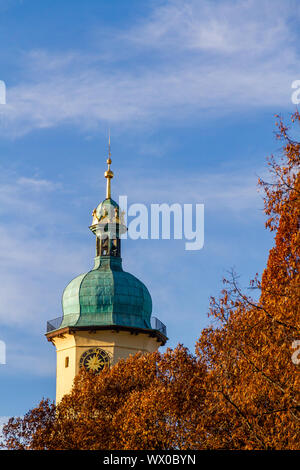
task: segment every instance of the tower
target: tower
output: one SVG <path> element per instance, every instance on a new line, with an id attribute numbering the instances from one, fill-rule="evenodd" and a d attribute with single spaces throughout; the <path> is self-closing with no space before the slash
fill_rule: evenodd
<path id="1" fill-rule="evenodd" d="M 114 175 L 110 168 L 111 162 L 110 141 L 109 137 L 108 167 L 104 174 L 107 183 L 106 192 L 106 197 L 92 213 L 93 219 L 90 228 L 96 238 L 96 254 L 93 268 L 88 272 L 80 275 L 73 279 L 63 291 L 62 302 L 63 316 L 47 322 L 46 338 L 56 346 L 57 360 L 56 383 L 56 402 L 60 401 L 63 395 L 71 391 L 74 378 L 82 367 L 99 374 L 105 366 L 112 366 L 121 359 L 138 352 L 146 353 L 155 351 L 160 345 L 164 345 L 167 340 L 166 327 L 156 317 L 151 317 L 152 311 L 152 301 L 149 291 L 141 281 L 131 274 L 123 270 L 121 254 L 121 236 L 127 229 L 124 223 L 124 218 L 117 203 L 111 197 L 111 180 Z"/>

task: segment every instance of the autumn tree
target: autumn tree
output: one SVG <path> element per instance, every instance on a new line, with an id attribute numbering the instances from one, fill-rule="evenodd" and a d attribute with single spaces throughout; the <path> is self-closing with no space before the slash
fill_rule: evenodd
<path id="1" fill-rule="evenodd" d="M 72 392 L 64 397 L 56 407 L 44 399 L 37 408 L 28 412 L 23 419 L 11 418 L 3 431 L 5 438 L 5 448 L 42 450 L 65 449 L 107 450 L 128 449 L 132 450 L 186 448 L 189 434 L 196 429 L 199 414 L 203 405 L 203 377 L 205 373 L 205 366 L 199 366 L 195 358 L 180 344 L 175 350 L 167 350 L 163 355 L 157 352 L 147 355 L 136 355 L 120 361 L 111 369 L 104 370 L 98 375 L 82 370 L 76 378 Z"/>
<path id="2" fill-rule="evenodd" d="M 211 298 L 210 315 L 215 320 L 211 326 L 203 330 L 197 343 L 195 357 L 182 346 L 165 352 L 131 357 L 96 375 L 82 370 L 76 378 L 72 392 L 64 397 L 56 407 L 47 400 L 42 400 L 38 407 L 30 411 L 22 418 L 11 418 L 3 430 L 4 438 L 3 446 L 12 449 L 148 449 L 299 449 L 299 385 L 297 372 L 297 360 L 292 360 L 293 347 L 300 338 L 299 329 L 300 281 L 299 277 L 300 241 L 299 221 L 300 217 L 300 144 L 291 137 L 289 130 L 278 117 L 278 136 L 284 147 L 279 162 L 273 156 L 268 161 L 271 179 L 268 183 L 259 179 L 259 185 L 264 191 L 265 212 L 267 216 L 266 227 L 275 233 L 274 246 L 270 251 L 267 265 L 260 280 L 258 274 L 250 284 L 252 297 L 241 290 L 236 273 L 231 272 L 219 299 Z M 295 127 L 300 122 L 300 117 L 298 112 L 291 117 Z"/>
<path id="3" fill-rule="evenodd" d="M 209 393 L 206 398 L 208 412 L 206 422 L 210 430 L 206 437 L 209 448 L 252 449 L 296 449 L 299 445 L 299 385 L 296 365 L 292 359 L 294 341 L 299 340 L 300 286 L 299 274 L 300 240 L 299 224 L 300 218 L 300 178 L 299 174 L 300 154 L 300 144 L 292 139 L 282 121 L 279 118 L 277 138 L 283 141 L 283 153 L 279 163 L 272 156 L 268 162 L 272 179 L 269 183 L 259 179 L 259 184 L 265 191 L 265 212 L 268 217 L 265 226 L 275 233 L 275 245 L 270 251 L 267 265 L 260 281 L 257 276 L 250 284 L 250 288 L 260 290 L 258 302 L 241 292 L 236 274 L 232 272 L 219 299 L 211 299 L 210 313 L 218 322 L 218 327 L 210 327 L 203 331 L 196 348 L 199 360 L 207 365 L 209 369 L 206 385 Z M 300 116 L 297 112 L 292 118 L 292 122 L 300 123 Z"/>

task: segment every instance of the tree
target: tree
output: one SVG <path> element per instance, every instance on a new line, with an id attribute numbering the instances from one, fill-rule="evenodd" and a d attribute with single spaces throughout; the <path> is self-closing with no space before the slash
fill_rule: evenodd
<path id="1" fill-rule="evenodd" d="M 209 368 L 206 385 L 212 396 L 206 397 L 212 423 L 212 431 L 207 436 L 209 447 L 215 448 L 254 449 L 296 449 L 299 445 L 299 400 L 297 382 L 297 365 L 291 361 L 293 342 L 299 339 L 300 288 L 299 275 L 300 240 L 299 224 L 300 218 L 300 179 L 299 175 L 300 153 L 300 144 L 291 139 L 283 122 L 279 120 L 277 138 L 284 141 L 283 154 L 279 165 L 272 156 L 268 162 L 273 180 L 270 184 L 259 179 L 259 184 L 265 191 L 265 212 L 268 217 L 266 227 L 275 232 L 275 245 L 270 251 L 267 266 L 263 273 L 261 283 L 256 276 L 249 287 L 261 290 L 258 302 L 243 293 L 238 285 L 236 273 L 232 272 L 230 278 L 224 281 L 226 286 L 219 300 L 212 298 L 210 313 L 220 322 L 218 327 L 204 330 L 197 344 L 197 355 Z M 300 116 L 298 112 L 292 118 L 292 122 L 300 122 Z"/>
<path id="2" fill-rule="evenodd" d="M 300 144 L 291 138 L 288 130 L 279 117 L 277 137 L 283 141 L 283 153 L 279 164 L 272 156 L 268 163 L 273 180 L 269 183 L 258 180 L 265 193 L 266 227 L 275 233 L 275 243 L 269 254 L 267 265 L 260 281 L 257 275 L 249 287 L 258 292 L 257 300 L 243 293 L 238 283 L 238 277 L 234 272 L 224 281 L 225 287 L 219 299 L 211 298 L 210 315 L 218 322 L 203 330 L 197 343 L 195 357 L 181 345 L 162 354 L 137 355 L 121 361 L 112 368 L 104 370 L 97 376 L 82 370 L 76 378 L 72 392 L 64 397 L 56 407 L 47 400 L 42 400 L 38 407 L 28 412 L 24 418 L 11 418 L 3 430 L 5 447 L 12 449 L 138 449 L 298 449 L 299 403 L 297 365 L 292 359 L 294 341 L 299 340 L 300 282 L 299 278 L 300 240 L 299 222 L 300 218 Z M 299 112 L 292 116 L 292 123 L 300 123 Z"/>
<path id="3" fill-rule="evenodd" d="M 38 407 L 27 413 L 23 419 L 12 417 L 4 428 L 5 446 L 14 449 L 31 449 L 35 450 L 72 449 L 108 450 L 115 449 L 160 449 L 185 448 L 189 434 L 197 425 L 197 416 L 201 411 L 203 400 L 202 377 L 205 373 L 205 367 L 199 367 L 195 358 L 180 344 L 175 350 L 168 350 L 163 355 L 157 352 L 147 355 L 137 355 L 120 361 L 111 369 L 104 370 L 98 375 L 83 370 L 77 375 L 71 394 L 65 395 L 57 407 L 47 401 L 43 400 Z M 195 412 L 192 419 L 191 412 L 192 408 Z"/>

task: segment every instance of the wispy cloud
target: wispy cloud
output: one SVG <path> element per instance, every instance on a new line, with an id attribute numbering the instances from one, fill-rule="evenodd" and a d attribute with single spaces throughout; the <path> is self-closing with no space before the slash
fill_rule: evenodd
<path id="1" fill-rule="evenodd" d="M 83 51 L 63 51 L 58 54 L 45 50 L 29 51 L 24 73 L 25 81 L 7 89 L 7 104 L 4 111 L 2 133 L 17 136 L 38 128 L 48 128 L 63 124 L 72 124 L 84 129 L 92 129 L 104 122 L 117 122 L 119 126 L 158 123 L 163 119 L 174 120 L 200 119 L 244 109 L 271 107 L 277 111 L 279 107 L 290 107 L 290 87 L 299 70 L 298 36 L 293 27 L 300 17 L 298 4 L 291 0 L 283 4 L 279 1 L 254 0 L 215 2 L 189 0 L 184 2 L 170 1 L 155 7 L 150 16 L 125 30 L 107 32 L 106 40 L 111 42 L 110 54 L 92 44 L 90 55 Z"/>
<path id="2" fill-rule="evenodd" d="M 204 203 L 209 209 L 212 214 L 228 212 L 232 215 L 237 215 L 242 214 L 245 210 L 252 209 L 249 217 L 255 217 L 257 213 L 257 209 L 261 209 L 263 205 L 262 196 L 257 189 L 257 174 L 247 168 L 241 169 L 208 172 L 201 170 L 195 171 L 191 174 L 187 175 L 181 171 L 177 172 L 169 172 L 164 176 L 160 171 L 159 176 L 154 172 L 146 176 L 135 172 L 134 179 L 131 172 L 124 171 L 122 181 L 119 183 L 118 188 L 120 194 L 128 195 L 128 203 L 141 202 L 148 204 L 168 202 L 171 203 L 177 202 L 182 203 Z M 265 170 L 261 169 L 259 173 L 261 177 L 267 176 Z M 138 185 L 135 184 L 136 179 L 142 183 Z"/>
<path id="3" fill-rule="evenodd" d="M 36 191 L 42 191 L 40 190 L 47 191 L 51 191 L 59 187 L 59 184 L 53 182 L 45 179 L 32 178 L 24 177 L 20 177 L 17 181 L 17 185 L 35 190 Z"/>
<path id="4" fill-rule="evenodd" d="M 6 214 L 6 222 L 12 221 L 20 226 L 22 222 L 26 222 L 26 230 L 29 230 L 30 226 L 47 221 L 49 223 L 54 215 L 54 210 L 49 208 L 46 212 L 44 205 L 47 199 L 47 194 L 62 188 L 60 183 L 36 177 L 31 177 L 19 176 L 6 170 L 1 167 L 0 188 L 0 215 Z M 59 217 L 56 211 L 55 219 Z M 30 219 L 30 224 L 28 223 Z"/>
<path id="5" fill-rule="evenodd" d="M 62 236 L 65 225 L 69 223 L 76 225 L 76 214 L 65 214 L 50 196 L 52 192 L 60 192 L 62 198 L 65 195 L 60 185 L 50 180 L 21 176 L 12 173 L 6 175 L 4 184 L 0 185 L 0 296 L 1 300 L 0 315 L 0 324 L 5 325 L 39 329 L 41 320 L 46 320 L 50 314 L 54 317 L 61 314 L 60 297 L 56 292 L 61 292 L 65 283 L 74 272 L 79 274 L 88 259 L 85 246 L 79 247 L 79 241 L 73 241 L 68 235 Z M 36 317 L 40 319 L 38 323 L 33 322 Z"/>
<path id="6" fill-rule="evenodd" d="M 221 2 L 206 0 L 170 0 L 155 9 L 149 17 L 123 35 L 138 46 L 146 45 L 162 51 L 176 46 L 176 52 L 199 51 L 220 54 L 227 54 L 229 59 L 240 52 L 246 53 L 245 62 L 253 57 L 264 56 L 270 52 L 274 52 L 275 48 L 284 44 L 286 49 L 294 44 L 295 35 L 291 35 L 291 26 L 289 20 L 296 17 L 299 13 L 297 2 L 288 0 L 284 4 L 277 0 L 272 3 L 272 8 L 267 0 L 258 1 L 254 0 L 225 0 Z"/>

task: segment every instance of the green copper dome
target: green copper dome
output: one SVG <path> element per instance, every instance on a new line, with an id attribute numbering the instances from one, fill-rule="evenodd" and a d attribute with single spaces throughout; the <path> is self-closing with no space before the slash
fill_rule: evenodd
<path id="1" fill-rule="evenodd" d="M 80 275 L 75 278 L 68 284 L 63 293 L 62 300 L 63 316 L 47 322 L 47 334 L 52 335 L 61 330 L 70 327 L 76 329 L 99 329 L 128 330 L 137 334 L 142 331 L 155 336 L 164 344 L 166 340 L 166 328 L 156 317 L 152 318 L 155 327 L 151 327 L 152 300 L 148 290 L 142 282 L 130 273 L 123 271 L 121 255 L 121 235 L 127 231 L 124 218 L 125 212 L 120 210 L 119 206 L 111 197 L 111 180 L 114 175 L 110 168 L 111 161 L 109 144 L 109 156 L 107 160 L 108 167 L 104 174 L 107 182 L 106 197 L 92 212 L 92 222 L 90 228 L 96 238 L 96 254 L 94 268 L 88 272 Z"/>
<path id="2" fill-rule="evenodd" d="M 151 329 L 150 321 L 152 310 L 152 302 L 151 297 L 145 285 L 133 275 L 122 270 L 121 245 L 120 235 L 127 230 L 123 222 L 123 217 L 118 204 L 109 197 L 102 201 L 92 213 L 93 219 L 90 229 L 96 236 L 96 255 L 94 269 L 73 279 L 64 290 L 62 299 L 63 319 L 60 328 L 71 326 L 75 327 L 120 326 L 135 328 Z"/>
<path id="3" fill-rule="evenodd" d="M 115 257 L 96 257 L 94 269 L 73 279 L 64 290 L 62 300 L 64 317 L 60 328 L 67 326 L 88 326 L 115 325 L 139 328 L 151 328 L 150 320 L 152 309 L 152 301 L 148 290 L 144 284 L 134 276 L 128 272 L 124 272 L 122 268 L 121 258 Z"/>
<path id="4" fill-rule="evenodd" d="M 164 345 L 167 339 L 165 325 L 155 317 L 151 318 L 152 308 L 152 300 L 148 290 L 142 282 L 130 273 L 123 271 L 121 255 L 121 237 L 127 230 L 125 223 L 125 213 L 111 197 L 111 180 L 114 175 L 110 168 L 111 161 L 109 144 L 109 156 L 107 160 L 108 167 L 104 174 L 107 182 L 106 197 L 92 212 L 92 222 L 90 228 L 96 238 L 96 252 L 94 268 L 88 272 L 80 275 L 75 278 L 68 284 L 63 293 L 62 299 L 63 317 L 59 317 L 47 322 L 47 336 L 49 340 L 62 332 L 69 329 L 90 331 L 106 329 L 117 330 L 128 330 L 133 334 L 143 333 L 155 338 Z"/>

